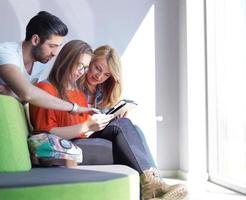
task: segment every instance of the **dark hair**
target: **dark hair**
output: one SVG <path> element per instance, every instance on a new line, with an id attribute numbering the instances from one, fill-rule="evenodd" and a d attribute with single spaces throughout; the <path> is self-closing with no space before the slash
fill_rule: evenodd
<path id="1" fill-rule="evenodd" d="M 51 35 L 66 36 L 68 32 L 68 29 L 66 25 L 57 17 L 45 11 L 41 11 L 35 16 L 31 19 L 27 25 L 26 30 L 26 36 L 25 41 L 26 41 L 30 40 L 33 35 L 36 34 L 40 37 L 41 43 L 41 44 L 51 36 Z"/>

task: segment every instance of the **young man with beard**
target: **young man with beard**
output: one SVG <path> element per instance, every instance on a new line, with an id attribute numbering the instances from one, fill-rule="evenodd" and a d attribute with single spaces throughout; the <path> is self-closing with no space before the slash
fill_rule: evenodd
<path id="1" fill-rule="evenodd" d="M 15 96 L 17 98 L 21 101 L 28 102 L 34 105 L 45 108 L 64 111 L 68 111 L 72 113 L 79 113 L 93 111 L 93 109 L 81 107 L 74 103 L 65 101 L 50 95 L 32 84 L 36 82 L 44 68 L 44 64 L 48 62 L 53 57 L 57 55 L 59 47 L 61 46 L 64 38 L 68 32 L 67 26 L 57 17 L 45 11 L 41 11 L 30 20 L 26 28 L 26 36 L 24 41 L 20 43 L 9 42 L 0 44 L 0 94 Z"/>

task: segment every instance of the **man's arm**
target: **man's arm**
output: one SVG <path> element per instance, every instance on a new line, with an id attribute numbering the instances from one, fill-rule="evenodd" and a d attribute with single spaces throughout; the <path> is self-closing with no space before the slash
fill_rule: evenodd
<path id="1" fill-rule="evenodd" d="M 73 104 L 69 102 L 64 101 L 51 95 L 44 91 L 38 88 L 33 85 L 27 80 L 25 78 L 18 68 L 14 65 L 4 65 L 0 66 L 0 76 L 5 82 L 14 92 L 19 98 L 20 100 L 28 102 L 31 104 L 41 107 L 49 109 L 52 109 L 64 111 L 71 111 L 73 108 Z M 78 113 L 91 111 L 91 109 L 89 108 L 85 108 L 79 107 L 76 112 Z"/>
<path id="2" fill-rule="evenodd" d="M 7 85 L 3 84 L 0 83 L 0 94 L 11 96 L 12 96 L 18 99 L 18 98 L 14 93 Z"/>

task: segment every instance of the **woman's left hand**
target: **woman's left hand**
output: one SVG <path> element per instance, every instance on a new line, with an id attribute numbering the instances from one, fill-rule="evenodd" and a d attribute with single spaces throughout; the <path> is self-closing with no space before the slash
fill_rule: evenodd
<path id="1" fill-rule="evenodd" d="M 127 118 L 128 114 L 127 110 L 126 112 L 117 116 L 116 118 Z"/>

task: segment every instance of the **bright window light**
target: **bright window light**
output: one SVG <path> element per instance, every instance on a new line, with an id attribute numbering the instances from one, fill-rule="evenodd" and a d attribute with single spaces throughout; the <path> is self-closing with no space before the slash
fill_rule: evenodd
<path id="1" fill-rule="evenodd" d="M 142 129 L 144 133 L 153 155 L 155 160 L 156 156 L 156 132 L 155 109 L 155 37 L 154 14 L 154 6 L 152 5 L 132 39 L 126 49 L 122 56 L 123 74 L 123 81 L 124 86 L 123 90 L 124 92 L 123 97 L 134 100 L 139 104 L 137 108 L 130 113 L 130 118 Z"/>

